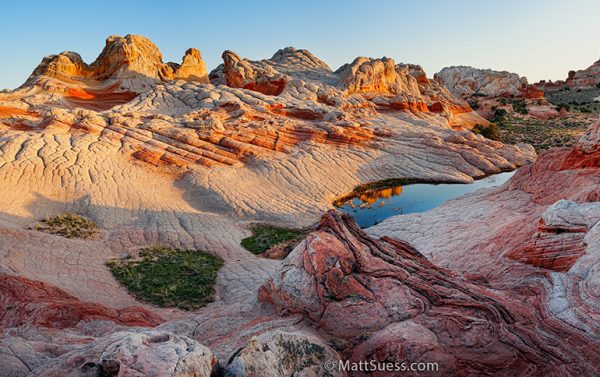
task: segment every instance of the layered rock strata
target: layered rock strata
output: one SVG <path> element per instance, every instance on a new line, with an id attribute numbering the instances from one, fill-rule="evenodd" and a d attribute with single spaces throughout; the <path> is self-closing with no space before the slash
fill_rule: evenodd
<path id="1" fill-rule="evenodd" d="M 389 59 L 361 58 L 335 72 L 307 51 L 288 48 L 279 51 L 270 59 L 254 63 L 226 51 L 223 65 L 210 74 L 211 84 L 205 82 L 199 56 L 191 49 L 180 66 L 162 63 L 158 50 L 140 37 L 112 38 L 97 62 L 87 65 L 70 55 L 48 59 L 22 88 L 0 94 L 0 268 L 8 289 L 0 292 L 4 313 L 0 335 L 0 358 L 10 376 L 65 374 L 69 368 L 75 373 L 116 373 L 138 369 L 137 358 L 156 370 L 193 374 L 211 373 L 215 358 L 221 366 L 237 371 L 255 369 L 254 359 L 273 364 L 282 359 L 290 361 L 290 351 L 276 345 L 283 341 L 308 351 L 322 348 L 324 357 L 340 350 L 339 356 L 348 359 L 355 348 L 366 354 L 370 347 L 356 348 L 355 340 L 346 334 L 334 339 L 299 312 L 281 316 L 272 304 L 258 302 L 258 289 L 283 263 L 256 257 L 240 246 L 241 239 L 249 236 L 248 223 L 258 221 L 293 227 L 307 227 L 318 220 L 334 199 L 360 183 L 394 177 L 461 182 L 526 165 L 536 158 L 534 150 L 528 145 L 503 145 L 466 130 L 480 119 L 463 100 L 426 76 L 420 66 L 397 64 Z M 155 244 L 204 251 L 217 255 L 226 262 L 218 275 L 214 302 L 194 313 L 155 307 L 135 300 L 112 276 L 104 262 Z M 31 223 L 67 212 L 76 212 L 92 220 L 99 226 L 99 237 L 92 239 L 70 239 L 37 231 Z M 305 354 L 280 373 L 289 374 L 308 362 L 316 372 L 321 359 Z M 573 166 L 592 164 L 573 155 Z M 191 362 L 179 365 L 175 354 Z M 518 258 L 510 261 L 532 268 Z M 404 333 L 400 325 L 394 338 Z"/>

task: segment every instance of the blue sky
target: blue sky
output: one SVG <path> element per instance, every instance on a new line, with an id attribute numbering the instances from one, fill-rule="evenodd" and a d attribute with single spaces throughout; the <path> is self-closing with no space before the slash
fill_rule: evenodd
<path id="1" fill-rule="evenodd" d="M 335 69 L 358 56 L 391 57 L 398 62 L 421 64 L 430 77 L 444 66 L 463 65 L 512 71 L 527 76 L 531 82 L 543 79 L 564 79 L 569 70 L 585 68 L 600 58 L 600 2 L 572 0 L 568 1 L 548 0 L 379 1 L 260 1 L 124 1 L 30 1 L 0 0 L 0 88 L 16 87 L 24 81 L 44 56 L 67 50 L 79 52 L 87 63 L 94 60 L 104 46 L 104 40 L 110 35 L 140 34 L 149 37 L 161 50 L 165 61 L 179 61 L 188 47 L 200 48 L 210 70 L 220 63 L 220 54 L 227 49 L 234 50 L 242 56 L 254 59 L 268 58 L 278 49 L 287 46 L 308 49 Z"/>

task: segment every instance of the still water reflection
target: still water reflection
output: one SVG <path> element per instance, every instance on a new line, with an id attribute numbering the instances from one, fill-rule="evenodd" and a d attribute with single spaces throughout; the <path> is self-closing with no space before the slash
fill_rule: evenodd
<path id="1" fill-rule="evenodd" d="M 365 228 L 376 224 L 389 217 L 402 214 L 423 212 L 434 208 L 449 200 L 483 187 L 499 186 L 508 180 L 516 172 L 512 171 L 493 175 L 468 184 L 414 184 L 403 186 L 399 186 L 366 192 L 355 198 L 350 200 L 340 207 L 341 210 L 350 214 L 355 218 L 360 227 Z"/>

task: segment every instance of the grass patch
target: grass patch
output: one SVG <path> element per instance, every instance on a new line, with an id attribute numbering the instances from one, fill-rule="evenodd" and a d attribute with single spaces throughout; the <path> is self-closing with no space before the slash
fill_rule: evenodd
<path id="1" fill-rule="evenodd" d="M 305 235 L 304 231 L 300 230 L 284 228 L 263 224 L 259 224 L 251 226 L 252 236 L 242 239 L 241 244 L 246 249 L 255 254 L 261 254 L 266 252 L 278 245 L 285 244 L 288 252 L 296 246 Z"/>
<path id="2" fill-rule="evenodd" d="M 89 238 L 97 233 L 97 225 L 92 221 L 82 216 L 72 213 L 68 213 L 61 215 L 47 218 L 42 220 L 34 226 L 35 230 L 41 231 L 52 234 L 60 235 L 67 238 Z"/>
<path id="3" fill-rule="evenodd" d="M 193 310 L 204 306 L 213 301 L 214 297 L 217 272 L 223 265 L 222 259 L 202 251 L 186 250 L 155 246 L 141 250 L 136 258 L 127 257 L 122 259 L 113 259 L 106 263 L 116 279 L 128 289 L 137 299 L 164 307 L 175 307 L 187 310 Z"/>
<path id="4" fill-rule="evenodd" d="M 354 188 L 353 191 L 333 201 L 333 205 L 338 208 L 342 206 L 347 202 L 367 192 L 381 190 L 393 187 L 402 186 L 420 183 L 447 183 L 449 182 L 431 181 L 413 178 L 391 178 L 359 185 Z"/>

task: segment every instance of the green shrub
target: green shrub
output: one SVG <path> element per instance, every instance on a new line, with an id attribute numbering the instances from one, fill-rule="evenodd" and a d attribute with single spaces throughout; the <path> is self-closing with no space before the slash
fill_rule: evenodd
<path id="1" fill-rule="evenodd" d="M 510 102 L 513 108 L 516 112 L 524 115 L 528 114 L 528 111 L 527 106 L 524 100 L 514 100 Z"/>
<path id="2" fill-rule="evenodd" d="M 44 219 L 34 226 L 34 229 L 47 233 L 60 235 L 67 238 L 89 238 L 97 233 L 97 225 L 92 221 L 80 215 L 72 213 L 67 213 L 65 214 Z"/>
<path id="3" fill-rule="evenodd" d="M 472 129 L 472 130 L 475 134 L 479 134 L 489 139 L 499 141 L 500 137 L 497 125 L 494 123 L 490 123 L 487 127 L 480 124 L 476 124 Z"/>
<path id="4" fill-rule="evenodd" d="M 252 236 L 242 239 L 241 244 L 243 247 L 255 254 L 260 254 L 269 250 L 275 246 L 283 243 L 287 243 L 289 248 L 293 248 L 305 235 L 304 231 L 279 227 L 263 224 L 259 224 L 251 226 Z"/>
<path id="5" fill-rule="evenodd" d="M 187 310 L 197 309 L 213 301 L 214 297 L 217 272 L 223 265 L 222 259 L 202 251 L 185 250 L 156 246 L 140 250 L 137 257 L 131 257 L 109 260 L 106 264 L 117 280 L 126 287 L 137 299 L 164 307 L 175 307 Z"/>
<path id="6" fill-rule="evenodd" d="M 505 120 L 507 113 L 508 112 L 504 109 L 495 108 L 494 111 L 491 121 L 495 123 L 503 122 Z"/>
<path id="7" fill-rule="evenodd" d="M 474 110 L 476 110 L 480 108 L 479 103 L 475 101 L 470 101 L 472 102 L 469 102 L 470 107 Z"/>

